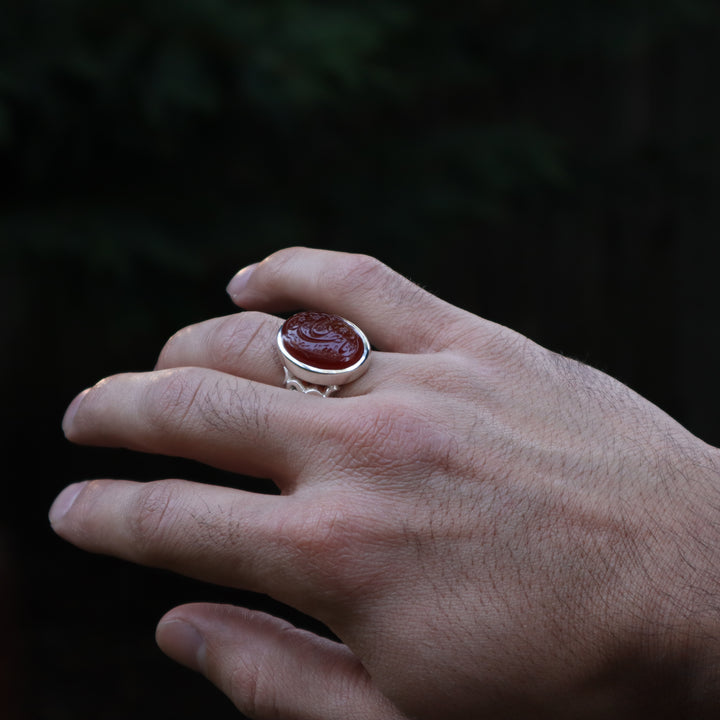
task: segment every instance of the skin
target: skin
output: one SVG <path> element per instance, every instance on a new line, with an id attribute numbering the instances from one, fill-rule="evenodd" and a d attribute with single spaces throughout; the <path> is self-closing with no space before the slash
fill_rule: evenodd
<path id="1" fill-rule="evenodd" d="M 232 299 L 246 311 L 185 328 L 167 341 L 154 371 L 108 377 L 73 400 L 64 420 L 65 435 L 73 442 L 189 457 L 230 471 L 270 479 L 282 494 L 264 495 L 172 479 L 145 483 L 102 479 L 70 486 L 60 494 L 49 514 L 56 533 L 87 551 L 105 553 L 221 584 L 265 593 L 325 623 L 342 643 L 314 636 L 268 615 L 231 606 L 187 605 L 171 610 L 159 623 L 156 641 L 170 657 L 206 675 L 251 719 L 342 720 L 494 718 L 716 717 L 720 706 L 718 657 L 720 452 L 697 439 L 655 406 L 599 371 L 548 351 L 516 333 L 443 302 L 369 257 L 292 247 L 240 272 L 228 286 Z M 337 313 L 362 326 L 376 349 L 368 373 L 327 400 L 285 390 L 273 340 L 281 320 L 272 313 L 302 308 Z"/>

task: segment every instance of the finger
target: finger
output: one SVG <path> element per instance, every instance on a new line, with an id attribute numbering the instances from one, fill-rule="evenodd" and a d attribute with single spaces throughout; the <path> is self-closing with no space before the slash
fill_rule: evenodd
<path id="1" fill-rule="evenodd" d="M 336 403 L 326 403 L 318 413 L 317 399 L 251 382 L 228 374 L 201 368 L 177 368 L 147 373 L 127 373 L 107 378 L 77 397 L 66 412 L 62 426 L 68 439 L 81 444 L 120 447 L 193 459 L 220 468 L 239 473 L 271 478 L 280 484 L 293 482 L 297 468 L 302 467 L 322 432 L 323 423 L 334 421 Z"/>
<path id="2" fill-rule="evenodd" d="M 283 376 L 282 365 L 278 357 L 276 347 L 276 334 L 283 321 L 276 317 L 258 312 L 243 312 L 198 323 L 182 329 L 168 340 L 161 352 L 155 370 L 192 366 L 209 368 L 278 387 L 282 382 Z"/>
<path id="3" fill-rule="evenodd" d="M 300 248 L 291 248 L 277 252 L 262 262 L 240 272 L 230 283 L 227 290 L 236 304 L 247 309 L 273 312 L 300 308 L 336 313 L 358 324 L 368 335 L 372 343 L 381 350 L 410 353 L 446 349 L 468 333 L 467 318 L 472 316 L 430 294 L 378 261 L 367 256 Z"/>
<path id="4" fill-rule="evenodd" d="M 49 517 L 55 533 L 86 551 L 110 555 L 143 565 L 159 567 L 209 582 L 268 594 L 289 603 L 298 597 L 307 604 L 313 593 L 307 578 L 299 569 L 297 559 L 285 543 L 282 528 L 288 521 L 288 513 L 302 514 L 302 503 L 295 499 L 253 493 L 179 480 L 167 480 L 144 483 L 116 480 L 96 480 L 69 486 L 58 496 L 50 510 Z"/>
<path id="5" fill-rule="evenodd" d="M 159 622 L 156 638 L 161 649 L 174 660 L 204 675 L 233 701 L 242 713 L 256 720 L 336 720 L 399 720 L 401 716 L 373 685 L 362 665 L 345 646 L 296 628 L 284 621 L 266 614 L 229 606 L 196 604 L 180 607 L 170 612 Z"/>
<path id="6" fill-rule="evenodd" d="M 245 312 L 212 319 L 185 328 L 171 337 L 162 349 L 155 370 L 162 370 L 181 367 L 200 367 L 212 369 L 276 387 L 282 386 L 284 382 L 283 366 L 277 354 L 276 335 L 282 321 L 276 317 L 256 312 Z M 370 371 L 361 378 L 341 388 L 338 397 L 357 396 L 367 394 L 390 380 L 395 386 L 407 372 L 411 359 L 403 355 L 374 352 L 372 357 Z"/>

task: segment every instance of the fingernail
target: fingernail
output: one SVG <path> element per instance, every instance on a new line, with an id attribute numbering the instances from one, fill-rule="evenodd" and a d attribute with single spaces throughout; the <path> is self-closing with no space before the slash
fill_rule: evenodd
<path id="1" fill-rule="evenodd" d="M 62 421 L 62 429 L 66 436 L 68 435 L 74 418 L 78 409 L 87 393 L 89 392 L 89 387 L 74 398 L 74 399 L 68 407 Z"/>
<path id="2" fill-rule="evenodd" d="M 156 640 L 161 650 L 175 661 L 197 672 L 202 672 L 204 664 L 205 643 L 202 635 L 194 626 L 183 620 L 173 619 L 166 621 L 161 621 L 158 625 L 156 633 Z"/>
<path id="3" fill-rule="evenodd" d="M 258 263 L 255 263 L 240 270 L 231 280 L 226 289 L 227 292 L 233 300 L 241 295 Z"/>
<path id="4" fill-rule="evenodd" d="M 49 513 L 49 519 L 52 526 L 55 526 L 68 512 L 74 503 L 77 497 L 88 482 L 80 482 L 68 486 L 58 495 L 51 507 Z"/>

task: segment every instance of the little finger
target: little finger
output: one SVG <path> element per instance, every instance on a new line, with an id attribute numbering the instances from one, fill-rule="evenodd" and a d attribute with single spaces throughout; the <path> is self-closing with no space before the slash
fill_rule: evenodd
<path id="1" fill-rule="evenodd" d="M 289 248 L 273 254 L 262 262 L 244 269 L 229 284 L 228 291 L 235 303 L 244 308 L 271 312 L 283 310 L 308 309 L 338 314 L 359 325 L 378 348 L 385 351 L 412 353 L 446 349 L 459 339 L 468 335 L 468 326 L 492 326 L 429 293 L 377 260 L 367 256 L 303 248 Z"/>

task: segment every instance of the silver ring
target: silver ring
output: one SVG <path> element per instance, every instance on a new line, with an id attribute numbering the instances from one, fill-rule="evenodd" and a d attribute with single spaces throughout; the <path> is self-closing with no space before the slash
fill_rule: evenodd
<path id="1" fill-rule="evenodd" d="M 277 346 L 285 372 L 284 387 L 313 395 L 328 397 L 342 386 L 357 379 L 367 371 L 371 352 L 369 341 L 363 332 L 353 323 L 337 315 L 318 312 L 301 312 L 290 317 L 280 328 L 277 335 Z"/>

